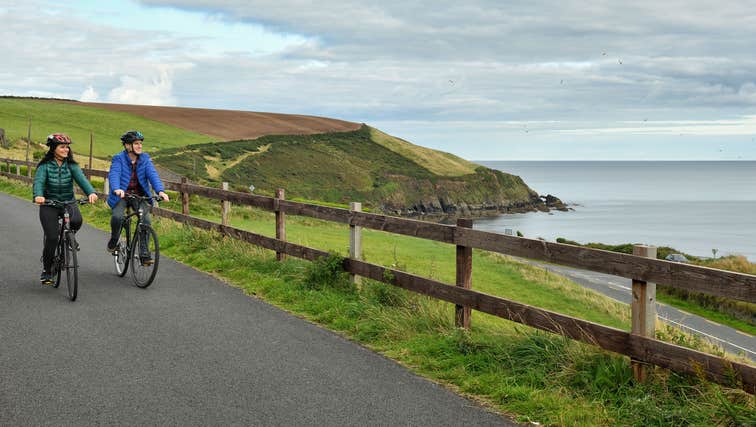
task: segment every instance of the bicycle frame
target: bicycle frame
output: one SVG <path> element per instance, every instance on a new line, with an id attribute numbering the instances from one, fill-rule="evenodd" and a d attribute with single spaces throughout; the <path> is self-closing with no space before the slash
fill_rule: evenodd
<path id="1" fill-rule="evenodd" d="M 78 291 L 78 258 L 76 252 L 76 242 L 73 231 L 70 225 L 70 217 L 69 206 L 77 203 L 84 204 L 88 202 L 86 198 L 64 202 L 60 202 L 52 200 L 46 201 L 43 205 L 55 207 L 62 211 L 62 216 L 58 217 L 59 230 L 58 233 L 58 242 L 53 257 L 52 268 L 56 278 L 53 286 L 57 288 L 59 286 L 64 270 L 66 271 L 69 298 L 72 302 L 76 299 Z"/>
<path id="2" fill-rule="evenodd" d="M 144 220 L 145 210 L 151 208 L 144 206 L 143 201 L 153 201 L 156 197 L 150 197 L 131 195 L 125 195 L 126 205 L 122 222 L 118 232 L 119 242 L 114 254 L 114 261 L 116 272 L 120 277 L 124 277 L 130 267 L 135 285 L 141 288 L 146 288 L 151 284 L 155 277 L 159 260 L 159 246 L 156 233 L 149 224 L 145 224 Z"/>
<path id="3" fill-rule="evenodd" d="M 132 238 L 131 233 L 132 229 L 135 231 L 135 233 L 143 222 L 144 213 L 141 202 L 154 200 L 154 197 L 148 197 L 127 195 L 123 198 L 127 201 L 124 217 L 119 230 L 119 235 L 124 228 L 126 231 L 126 244 L 127 248 L 131 247 Z M 136 223 L 134 227 L 131 227 L 131 223 L 134 217 L 137 217 Z M 136 202 L 136 206 L 132 206 L 132 202 Z"/>

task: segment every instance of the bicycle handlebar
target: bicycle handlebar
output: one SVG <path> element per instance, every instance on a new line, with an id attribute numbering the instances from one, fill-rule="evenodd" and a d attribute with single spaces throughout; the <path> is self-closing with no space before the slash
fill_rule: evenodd
<path id="1" fill-rule="evenodd" d="M 161 197 L 159 195 L 145 196 L 141 196 L 134 194 L 124 194 L 123 199 L 129 200 L 150 201 L 159 201 L 157 202 L 163 201 Z"/>
<path id="2" fill-rule="evenodd" d="M 77 204 L 83 205 L 89 203 L 88 198 L 82 198 L 62 202 L 61 201 L 46 199 L 44 203 L 40 204 L 43 206 L 50 206 L 62 208 L 69 205 Z"/>

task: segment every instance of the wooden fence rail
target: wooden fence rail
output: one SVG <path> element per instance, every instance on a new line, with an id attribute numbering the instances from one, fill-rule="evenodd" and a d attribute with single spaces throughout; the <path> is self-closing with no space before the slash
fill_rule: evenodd
<path id="1" fill-rule="evenodd" d="M 539 329 L 558 334 L 628 356 L 636 361 L 666 368 L 678 372 L 694 375 L 705 374 L 710 380 L 730 386 L 740 387 L 753 394 L 756 390 L 756 367 L 672 344 L 546 310 L 401 271 L 353 259 L 344 259 L 343 269 L 350 273 L 393 285 L 457 305 L 469 308 Z M 161 208 L 154 208 L 153 213 L 196 227 L 217 232 L 281 253 L 311 261 L 328 256 L 328 252 L 204 220 Z M 733 384 L 733 378 L 739 380 L 742 384 Z"/>
<path id="2" fill-rule="evenodd" d="M 657 365 L 678 372 L 696 375 L 703 374 L 710 380 L 732 386 L 738 386 L 751 393 L 756 392 L 756 367 L 656 340 L 640 331 L 627 332 L 475 291 L 469 288 L 472 253 L 472 248 L 535 259 L 629 278 L 641 285 L 648 282 L 750 302 L 756 302 L 756 276 L 654 259 L 638 255 L 630 255 L 475 230 L 465 220 L 454 226 L 361 212 L 357 209 L 343 209 L 284 200 L 282 191 L 275 198 L 206 187 L 184 182 L 165 182 L 166 188 L 182 193 L 182 213 L 155 207 L 155 214 L 197 227 L 218 232 L 275 251 L 280 259 L 287 255 L 310 260 L 328 256 L 327 252 L 285 241 L 284 214 L 305 216 L 367 228 L 453 244 L 457 246 L 457 286 L 452 285 L 362 261 L 353 257 L 344 260 L 343 269 L 350 273 L 393 285 L 455 304 L 458 326 L 469 325 L 469 309 L 476 310 L 543 330 L 558 334 L 628 356 L 636 363 Z M 277 239 L 189 216 L 189 193 L 217 200 L 260 208 L 277 213 Z M 30 178 L 10 173 L 10 164 L 33 166 L 31 162 L 2 159 L 8 166 L 2 175 L 29 182 Z M 105 171 L 89 170 L 92 176 L 107 176 Z"/>
<path id="3" fill-rule="evenodd" d="M 366 228 L 437 241 L 532 259 L 604 273 L 635 280 L 642 280 L 680 289 L 749 302 L 756 303 L 756 276 L 693 265 L 565 244 L 513 236 L 467 228 L 364 212 L 358 212 L 347 209 L 280 200 L 278 209 L 287 214 L 304 216 Z M 165 182 L 168 189 L 273 211 L 276 198 L 211 188 L 197 185 Z"/>

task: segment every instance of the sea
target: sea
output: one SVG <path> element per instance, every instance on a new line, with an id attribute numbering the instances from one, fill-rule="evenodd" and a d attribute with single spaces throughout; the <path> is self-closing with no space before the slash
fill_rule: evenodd
<path id="1" fill-rule="evenodd" d="M 473 228 L 506 234 L 520 232 L 526 237 L 555 241 L 558 236 L 582 243 L 597 242 L 610 244 L 631 243 L 673 247 L 682 252 L 701 257 L 716 257 L 732 254 L 742 255 L 756 263 L 756 161 L 474 161 L 479 164 L 519 176 L 540 195 L 552 194 L 568 204 L 571 210 L 503 215 L 475 220 Z"/>

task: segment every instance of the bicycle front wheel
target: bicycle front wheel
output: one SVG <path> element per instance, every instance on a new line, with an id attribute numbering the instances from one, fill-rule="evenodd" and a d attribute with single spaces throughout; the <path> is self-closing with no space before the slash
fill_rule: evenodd
<path id="1" fill-rule="evenodd" d="M 158 268 L 160 255 L 157 234 L 150 226 L 144 225 L 140 225 L 134 236 L 130 250 L 131 271 L 135 285 L 141 288 L 146 288 L 152 283 L 156 275 Z"/>
<path id="2" fill-rule="evenodd" d="M 70 232 L 66 234 L 66 245 L 64 246 L 65 264 L 68 294 L 70 300 L 75 301 L 77 297 L 78 287 L 78 263 L 77 256 L 75 235 Z"/>

